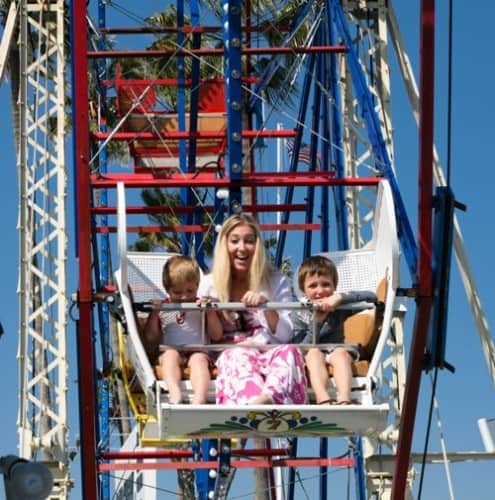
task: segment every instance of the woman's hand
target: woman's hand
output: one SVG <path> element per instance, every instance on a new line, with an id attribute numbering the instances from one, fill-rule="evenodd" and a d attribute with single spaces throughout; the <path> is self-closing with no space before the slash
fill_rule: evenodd
<path id="1" fill-rule="evenodd" d="M 163 304 L 163 300 L 159 299 L 154 299 L 152 300 L 151 301 L 151 315 L 156 316 L 160 312 L 162 304 Z"/>
<path id="2" fill-rule="evenodd" d="M 241 299 L 241 303 L 242 302 L 247 306 L 249 306 L 254 307 L 267 302 L 268 300 L 263 294 L 258 292 L 248 290 Z"/>
<path id="3" fill-rule="evenodd" d="M 240 300 L 247 306 L 255 307 L 268 302 L 268 298 L 264 294 L 257 292 L 249 290 L 244 295 Z M 267 309 L 263 311 L 267 324 L 269 328 L 272 333 L 276 331 L 277 324 L 279 319 L 279 315 L 277 311 Z"/>
<path id="4" fill-rule="evenodd" d="M 254 347 L 266 345 L 266 342 L 256 341 L 254 339 L 250 338 L 247 339 L 237 343 L 236 345 L 248 346 L 252 346 Z"/>

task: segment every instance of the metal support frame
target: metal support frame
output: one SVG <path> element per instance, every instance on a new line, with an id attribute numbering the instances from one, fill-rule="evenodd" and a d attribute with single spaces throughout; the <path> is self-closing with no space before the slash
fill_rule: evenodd
<path id="1" fill-rule="evenodd" d="M 387 0 L 379 0 L 375 2 L 367 2 L 365 11 L 359 0 L 343 0 L 342 7 L 349 25 L 356 28 L 352 33 L 353 43 L 359 59 L 359 65 L 366 79 L 366 86 L 372 97 L 374 108 L 378 117 L 388 155 L 393 163 L 393 145 L 390 102 L 390 76 L 388 58 L 388 38 L 386 22 L 386 14 L 389 7 Z M 343 146 L 340 152 L 343 157 L 341 169 L 345 169 L 341 175 L 352 176 L 365 175 L 378 175 L 373 158 L 373 149 L 367 137 L 362 113 L 357 110 L 359 103 L 353 90 L 349 67 L 344 57 L 340 58 L 339 71 L 343 120 L 342 127 L 343 140 L 339 143 Z M 346 200 L 348 216 L 347 228 L 350 248 L 360 248 L 369 238 L 369 221 L 371 221 L 375 195 L 373 191 L 364 188 L 355 196 L 351 193 L 347 193 Z"/>
<path id="2" fill-rule="evenodd" d="M 19 20 L 18 11 L 19 4 L 13 1 L 10 4 L 6 20 L 0 45 L 0 86 L 3 82 L 4 73 L 6 68 L 11 46 L 15 31 L 15 27 Z"/>
<path id="3" fill-rule="evenodd" d="M 89 136 L 88 74 L 86 4 L 85 0 L 73 0 L 71 13 L 72 23 L 72 63 L 73 85 L 74 155 L 76 198 L 77 256 L 79 260 L 79 285 L 78 292 L 79 318 L 77 324 L 78 369 L 80 378 L 84 372 L 84 383 L 79 384 L 79 396 L 83 489 L 83 498 L 90 500 L 96 499 L 98 490 L 96 444 L 97 428 L 95 364 L 93 337 L 92 285 L 91 272 L 92 266 L 91 243 L 90 159 Z"/>
<path id="4" fill-rule="evenodd" d="M 200 469 L 195 471 L 196 486 L 198 494 L 198 498 L 201 500 L 210 498 L 210 492 L 214 491 L 217 476 L 216 469 Z M 205 439 L 200 441 L 195 440 L 192 445 L 194 456 L 194 460 L 200 462 L 213 461 L 218 455 L 218 440 L 210 439 Z M 215 471 L 214 472 L 210 474 L 211 471 Z"/>
<path id="5" fill-rule="evenodd" d="M 369 497 L 379 491 L 387 498 L 390 493 L 392 485 L 392 476 L 387 469 L 379 470 L 381 451 L 385 445 L 391 453 L 395 453 L 397 449 L 398 432 L 404 396 L 406 375 L 406 364 L 404 354 L 404 324 L 405 308 L 401 307 L 395 314 L 391 326 L 391 336 L 387 343 L 390 355 L 382 360 L 380 371 L 381 384 L 380 393 L 380 400 L 390 402 L 391 418 L 390 425 L 381 434 L 378 439 L 363 438 L 363 456 L 365 463 L 367 493 Z M 408 484 L 408 489 L 412 488 L 412 484 Z"/>
<path id="6" fill-rule="evenodd" d="M 470 265 L 463 239 L 461 228 L 457 217 L 454 212 L 454 221 L 453 244 L 460 275 L 477 328 L 488 369 L 493 383 L 495 383 L 495 345 L 489 330 L 487 319 L 483 309 L 478 289 Z M 387 12 L 387 20 L 391 37 L 397 56 L 399 66 L 408 96 L 411 108 L 415 121 L 419 126 L 419 93 L 416 81 L 403 41 L 399 26 L 393 9 L 391 5 Z M 433 173 L 434 181 L 436 186 L 445 186 L 447 182 L 435 147 L 433 153 L 434 160 Z"/>
<path id="7" fill-rule="evenodd" d="M 433 161 L 434 111 L 434 79 L 435 47 L 435 0 L 421 0 L 420 59 L 420 96 L 419 159 L 419 183 L 418 238 L 419 242 L 418 265 L 418 281 L 417 304 L 411 350 L 409 359 L 403 410 L 400 427 L 397 453 L 392 488 L 392 498 L 398 500 L 403 497 L 406 486 L 412 442 L 413 431 L 419 393 L 424 354 L 432 304 L 432 213 Z"/>
<path id="8" fill-rule="evenodd" d="M 20 322 L 19 343 L 19 399 L 18 430 L 22 457 L 50 463 L 56 477 L 51 498 L 64 499 L 68 497 L 71 484 L 68 467 L 67 380 L 68 370 L 66 348 L 67 320 L 66 261 L 67 240 L 66 219 L 65 116 L 64 103 L 65 93 L 64 0 L 36 1 L 23 0 L 20 4 L 19 24 L 20 30 L 20 125 L 17 163 L 20 195 L 19 218 L 20 252 L 19 291 Z"/>
<path id="9" fill-rule="evenodd" d="M 102 376 L 98 381 L 98 420 L 99 424 L 98 431 L 99 451 L 107 451 L 110 445 L 110 416 L 111 386 L 109 382 L 111 365 L 111 325 L 108 305 L 100 301 L 97 305 L 97 315 L 102 365 Z M 111 284 L 111 278 L 110 243 L 108 234 L 101 234 L 98 239 L 94 234 L 92 241 L 94 255 L 98 255 L 93 267 L 94 271 L 95 289 L 99 291 Z M 101 500 L 108 500 L 110 496 L 110 477 L 108 473 L 102 473 L 99 492 Z M 93 193 L 92 206 L 108 207 L 108 191 L 104 189 Z M 105 60 L 100 59 L 92 66 L 97 74 L 97 82 L 105 81 L 107 77 L 107 64 Z M 98 0 L 98 30 L 106 27 L 106 9 L 103 0 Z M 101 174 L 105 174 L 108 168 L 106 151 L 102 151 L 98 159 L 98 169 Z M 105 115 L 99 115 L 99 131 L 105 133 L 108 129 Z M 99 217 L 93 216 L 93 222 L 96 226 L 97 218 L 104 227 L 108 222 L 108 214 L 103 214 Z M 98 41 L 97 45 L 100 50 L 104 50 L 107 40 L 104 33 Z M 107 90 L 105 86 L 101 85 L 99 90 L 104 102 L 107 96 Z"/>
<path id="10" fill-rule="evenodd" d="M 242 177 L 243 154 L 242 139 L 242 116 L 243 112 L 242 85 L 242 65 L 241 61 L 242 49 L 241 17 L 242 7 L 240 0 L 222 0 L 222 21 L 225 29 L 223 34 L 225 59 L 224 64 L 226 87 L 227 133 L 227 164 L 230 179 L 239 181 Z M 242 204 L 241 189 L 231 189 L 229 199 L 229 211 L 235 210 L 236 205 Z"/>
<path id="11" fill-rule="evenodd" d="M 338 1 L 331 0 L 332 7 L 335 13 L 335 19 L 339 33 L 343 38 L 348 47 L 348 51 L 346 59 L 349 66 L 349 73 L 364 120 L 363 121 L 371 149 L 374 155 L 374 165 L 377 175 L 385 176 L 389 180 L 393 193 L 400 241 L 411 275 L 415 280 L 417 269 L 417 251 L 415 238 L 404 205 L 383 136 L 382 130 L 368 83 L 358 58 L 344 13 Z"/>

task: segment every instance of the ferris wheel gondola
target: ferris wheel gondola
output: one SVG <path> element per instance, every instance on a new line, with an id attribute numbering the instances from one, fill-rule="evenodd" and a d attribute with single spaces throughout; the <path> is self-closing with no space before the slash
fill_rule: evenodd
<path id="1" fill-rule="evenodd" d="M 355 364 L 356 377 L 353 382 L 353 395 L 357 404 L 350 407 L 327 407 L 311 405 L 278 405 L 247 407 L 218 406 L 214 404 L 214 381 L 210 390 L 210 405 L 171 405 L 167 399 L 167 387 L 156 376 L 142 342 L 133 301 L 140 302 L 163 297 L 161 281 L 162 268 L 169 255 L 127 251 L 126 239 L 124 185 L 118 185 L 119 226 L 118 231 L 120 264 L 116 277 L 124 318 L 126 345 L 121 369 L 127 372 L 129 363 L 144 396 L 146 411 L 137 415 L 143 424 L 142 439 L 154 444 L 177 438 L 217 438 L 229 436 L 238 438 L 269 437 L 338 436 L 360 434 L 377 436 L 386 427 L 388 406 L 386 402 L 378 403 L 374 394 L 380 385 L 378 367 L 390 330 L 397 284 L 398 248 L 391 191 L 386 181 L 381 181 L 379 188 L 373 240 L 365 249 L 336 252 L 327 254 L 336 263 L 340 276 L 339 291 L 345 292 L 354 289 L 373 289 L 382 288 L 383 308 L 380 312 L 366 310 L 360 315 L 353 316 L 347 329 L 347 338 L 353 337 L 353 343 L 359 344 L 366 358 Z M 186 400 L 192 399 L 190 382 L 185 378 L 183 385 Z M 267 307 L 304 307 L 299 304 L 268 304 Z M 191 309 L 201 307 L 196 304 L 188 304 Z M 217 351 L 225 346 L 211 346 Z M 131 376 L 126 374 L 126 379 L 130 384 Z M 233 304 L 240 309 L 243 304 Z M 375 314 L 379 323 L 375 324 Z"/>

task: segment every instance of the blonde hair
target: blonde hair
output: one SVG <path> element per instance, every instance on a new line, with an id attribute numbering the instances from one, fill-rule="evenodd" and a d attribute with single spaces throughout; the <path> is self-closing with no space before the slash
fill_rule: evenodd
<path id="1" fill-rule="evenodd" d="M 269 277 L 272 271 L 272 268 L 266 254 L 258 225 L 255 219 L 249 214 L 240 214 L 231 216 L 225 220 L 218 235 L 214 251 L 212 277 L 214 288 L 220 302 L 229 302 L 232 282 L 231 264 L 228 252 L 228 237 L 232 230 L 241 225 L 248 225 L 254 230 L 256 237 L 256 242 L 253 257 L 249 271 L 249 289 L 258 291 L 262 289 L 270 292 L 270 282 Z"/>
<path id="2" fill-rule="evenodd" d="M 169 258 L 163 266 L 162 279 L 165 290 L 173 286 L 182 285 L 188 283 L 193 283 L 197 286 L 199 286 L 201 274 L 199 266 L 195 260 L 188 256 L 174 256 Z"/>

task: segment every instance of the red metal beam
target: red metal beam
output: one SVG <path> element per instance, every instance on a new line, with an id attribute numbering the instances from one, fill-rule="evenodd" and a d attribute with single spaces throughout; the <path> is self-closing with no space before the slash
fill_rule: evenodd
<path id="1" fill-rule="evenodd" d="M 111 140 L 118 141 L 143 140 L 148 140 L 171 139 L 175 140 L 182 139 L 221 139 L 226 137 L 227 131 L 204 131 L 190 132 L 186 131 L 164 132 L 130 132 L 95 132 L 91 134 L 93 139 L 103 141 L 107 139 L 111 136 Z M 295 137 L 296 133 L 294 130 L 242 130 L 242 138 L 288 138 Z M 155 113 L 153 116 L 157 116 Z"/>
<path id="2" fill-rule="evenodd" d="M 435 0 L 422 0 L 421 5 L 420 34 L 420 114 L 419 137 L 419 192 L 418 229 L 419 246 L 418 255 L 417 306 L 405 390 L 392 490 L 392 500 L 404 499 L 408 473 L 421 376 L 432 302 L 432 199 L 433 177 L 434 119 L 435 29 Z"/>
<path id="3" fill-rule="evenodd" d="M 182 33 L 186 34 L 193 33 L 216 33 L 221 32 L 223 28 L 218 26 L 185 26 L 181 27 L 163 26 L 151 26 L 147 27 L 121 27 L 114 28 L 110 27 L 106 28 L 100 28 L 98 32 L 106 34 L 138 34 L 161 33 Z M 278 33 L 289 31 L 289 25 L 267 25 L 255 26 L 251 25 L 240 28 L 246 33 L 257 32 L 266 32 L 275 31 Z"/>
<path id="4" fill-rule="evenodd" d="M 145 188 L 153 187 L 170 188 L 191 187 L 216 188 L 243 187 L 251 186 L 260 187 L 292 186 L 296 187 L 319 186 L 370 186 L 377 185 L 381 179 L 376 177 L 366 178 L 347 178 L 339 179 L 334 177 L 332 172 L 300 172 L 296 173 L 268 173 L 261 174 L 252 173 L 244 174 L 242 179 L 238 181 L 232 181 L 227 178 L 217 178 L 212 174 L 194 174 L 184 173 L 160 176 L 151 174 L 105 174 L 104 176 L 92 175 L 92 188 L 115 188 L 118 182 L 123 182 L 127 188 Z"/>
<path id="5" fill-rule="evenodd" d="M 137 226 L 127 226 L 126 230 L 129 233 L 138 233 L 142 232 L 147 233 L 172 232 L 178 233 L 205 232 L 209 229 L 213 229 L 213 227 L 207 224 L 204 225 L 199 224 L 195 225 L 178 225 L 156 226 L 145 226 L 141 225 Z M 296 230 L 305 231 L 309 230 L 316 231 L 321 230 L 321 224 L 317 223 L 312 224 L 308 223 L 294 223 L 292 224 L 260 224 L 259 226 L 262 231 Z M 117 226 L 98 226 L 93 228 L 93 232 L 102 234 L 117 233 Z"/>
<path id="6" fill-rule="evenodd" d="M 313 458 L 298 458 L 294 459 L 236 460 L 231 461 L 231 466 L 236 469 L 255 468 L 288 467 L 353 467 L 355 463 L 353 459 L 345 459 L 331 458 L 327 459 Z M 100 472 L 120 470 L 187 470 L 210 469 L 218 469 L 218 461 L 195 462 L 175 461 L 173 462 L 157 462 L 135 463 L 105 463 L 98 466 Z"/>
<path id="7" fill-rule="evenodd" d="M 126 207 L 126 213 L 130 215 L 147 214 L 194 214 L 199 208 L 195 206 L 183 206 L 179 207 L 161 206 L 132 206 Z M 289 211 L 293 212 L 304 211 L 308 208 L 305 204 L 285 204 L 269 205 L 265 204 L 259 205 L 243 205 L 244 212 L 252 212 L 256 213 L 263 212 L 280 212 Z M 91 210 L 93 215 L 113 215 L 117 213 L 117 207 L 106 206 L 104 207 L 93 207 Z M 202 212 L 209 213 L 214 213 L 216 207 L 209 205 L 201 207 Z"/>
<path id="8" fill-rule="evenodd" d="M 90 59 L 107 58 L 116 58 L 135 57 L 139 58 L 146 57 L 176 57 L 193 56 L 197 57 L 210 56 L 224 56 L 224 49 L 204 48 L 202 49 L 188 49 L 166 50 L 132 50 L 126 51 L 122 50 L 108 51 L 88 51 L 87 55 Z M 242 48 L 242 53 L 251 55 L 274 54 L 290 54 L 313 53 L 343 53 L 347 51 L 346 47 L 341 44 L 336 46 L 289 47 L 246 47 Z"/>
<path id="9" fill-rule="evenodd" d="M 179 81 L 175 78 L 167 78 L 145 79 L 135 79 L 117 78 L 114 80 L 101 80 L 102 85 L 109 87 L 116 86 L 123 86 L 128 87 L 137 86 L 142 88 L 143 86 L 177 86 Z M 250 76 L 242 77 L 243 83 L 258 83 L 261 79 L 258 77 Z M 225 78 L 216 77 L 218 78 L 208 78 L 207 83 L 217 83 L 221 84 L 225 83 Z M 192 85 L 192 79 L 185 79 L 182 85 L 189 87 Z"/>
<path id="10" fill-rule="evenodd" d="M 101 458 L 105 460 L 130 460 L 128 459 L 139 460 L 144 459 L 189 458 L 193 458 L 193 452 L 189 450 L 148 450 L 140 451 L 119 451 L 101 452 Z M 245 457 L 262 457 L 275 456 L 286 456 L 290 455 L 290 450 L 286 449 L 240 449 L 238 450 L 232 450 L 231 454 L 234 456 Z"/>
<path id="11" fill-rule="evenodd" d="M 88 81 L 87 72 L 88 65 L 87 50 L 86 0 L 73 0 L 72 7 L 73 37 L 72 41 L 73 81 L 74 90 L 73 111 L 77 213 L 76 217 L 77 251 L 79 262 L 79 286 L 78 293 L 79 319 L 77 323 L 77 330 L 80 425 L 81 439 L 82 498 L 89 500 L 97 500 L 96 430 L 95 379 L 92 316 L 91 242 L 90 181 L 89 174 L 90 170 Z"/>

